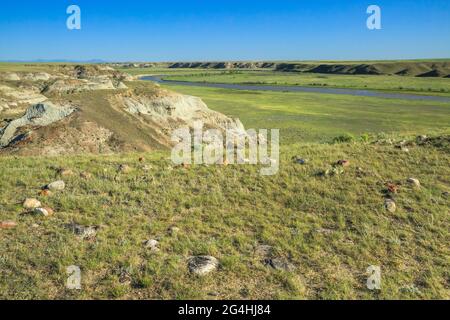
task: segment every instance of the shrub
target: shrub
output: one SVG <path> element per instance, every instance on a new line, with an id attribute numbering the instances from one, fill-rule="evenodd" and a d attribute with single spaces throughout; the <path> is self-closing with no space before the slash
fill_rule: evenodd
<path id="1" fill-rule="evenodd" d="M 333 143 L 349 143 L 355 141 L 355 137 L 351 134 L 347 133 L 333 138 Z"/>
<path id="2" fill-rule="evenodd" d="M 360 137 L 360 141 L 361 141 L 365 143 L 369 142 L 370 140 L 370 135 L 366 133 L 362 134 Z"/>

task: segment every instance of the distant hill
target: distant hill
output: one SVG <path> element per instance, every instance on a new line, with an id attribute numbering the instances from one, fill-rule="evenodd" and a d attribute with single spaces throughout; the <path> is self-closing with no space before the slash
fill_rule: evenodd
<path id="1" fill-rule="evenodd" d="M 406 76 L 429 77 L 444 77 L 448 78 L 450 75 L 450 60 L 441 59 L 435 60 L 385 61 L 377 61 L 333 62 L 283 62 L 259 61 L 233 62 L 227 61 L 223 62 L 175 62 L 153 63 L 117 63 L 112 65 L 117 67 L 130 68 L 150 68 L 159 67 L 172 68 L 213 69 L 240 70 L 244 69 L 249 70 L 272 70 L 282 72 L 320 73 L 325 74 L 374 75 L 395 75 Z"/>

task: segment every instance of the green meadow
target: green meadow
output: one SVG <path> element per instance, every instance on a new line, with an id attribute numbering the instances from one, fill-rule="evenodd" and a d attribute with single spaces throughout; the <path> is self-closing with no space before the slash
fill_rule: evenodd
<path id="1" fill-rule="evenodd" d="M 388 91 L 408 93 L 443 95 L 450 95 L 450 79 L 446 78 L 425 78 L 390 75 L 345 75 L 286 72 L 264 71 L 234 71 L 212 72 L 202 72 L 198 71 L 190 74 L 169 74 L 163 79 L 172 80 L 198 82 L 221 83 L 271 85 L 285 85 L 300 86 L 323 87 L 358 89 L 364 89 Z"/>
<path id="2" fill-rule="evenodd" d="M 210 108 L 232 117 L 239 117 L 247 128 L 279 128 L 283 145 L 302 142 L 330 142 L 335 136 L 350 134 L 356 137 L 366 134 L 370 135 L 398 133 L 409 135 L 430 133 L 434 131 L 441 131 L 449 128 L 450 120 L 450 103 L 444 103 L 424 101 L 412 101 L 396 99 L 385 99 L 344 95 L 280 92 L 233 90 L 213 88 L 178 86 L 163 84 L 166 88 L 183 93 L 201 97 Z"/>

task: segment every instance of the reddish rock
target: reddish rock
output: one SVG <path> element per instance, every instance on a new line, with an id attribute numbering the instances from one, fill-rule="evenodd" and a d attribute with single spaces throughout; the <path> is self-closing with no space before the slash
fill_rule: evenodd
<path id="1" fill-rule="evenodd" d="M 16 227 L 17 225 L 17 223 L 13 221 L 4 221 L 0 222 L 0 229 L 11 229 Z"/>

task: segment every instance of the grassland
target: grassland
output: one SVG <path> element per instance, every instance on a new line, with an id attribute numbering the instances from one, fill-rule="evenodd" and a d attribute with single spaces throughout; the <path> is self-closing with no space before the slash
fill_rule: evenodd
<path id="1" fill-rule="evenodd" d="M 0 194 L 0 220 L 16 220 L 18 228 L 1 231 L 0 253 L 0 297 L 11 299 L 25 298 L 44 299 L 142 298 L 157 299 L 207 298 L 328 299 L 416 299 L 449 299 L 448 280 L 449 199 L 442 194 L 450 187 L 449 150 L 437 147 L 411 146 L 408 154 L 390 145 L 358 143 L 331 145 L 294 145 L 282 149 L 281 170 L 276 176 L 262 177 L 255 166 L 199 166 L 169 170 L 170 162 L 165 154 L 146 154 L 144 163 L 137 162 L 141 155 L 93 156 L 50 158 L 2 158 L 0 176 L 3 187 Z M 55 209 L 55 216 L 46 218 L 24 213 L 21 204 L 25 197 L 36 197 L 40 186 L 58 178 L 56 171 L 58 167 L 71 168 L 75 176 L 65 178 L 67 189 L 48 197 L 38 197 L 41 201 Z M 217 272 L 201 278 L 190 274 L 185 261 L 190 255 L 212 254 L 220 260 L 221 266 Z M 296 267 L 296 271 L 278 271 L 265 266 L 255 251 L 258 244 L 272 245 L 280 257 L 288 260 Z M 383 209 L 383 193 L 386 181 L 399 184 L 401 189 L 395 196 L 398 212 L 390 213 Z M 74 222 L 86 225 L 101 225 L 94 241 L 80 240 L 66 225 Z M 382 267 L 382 291 L 370 291 L 365 287 L 366 269 L 370 264 Z M 65 290 L 66 269 L 70 265 L 79 265 L 82 271 L 82 291 Z M 351 165 L 342 175 L 325 178 L 318 176 L 319 172 L 341 158 L 350 159 Z M 161 251 L 154 254 L 143 246 L 143 241 L 151 238 L 159 239 Z M 421 180 L 422 189 L 414 189 L 405 182 L 411 175 Z M 294 164 L 290 158 L 295 155 L 300 155 L 311 160 L 306 166 Z M 117 174 L 118 164 L 127 164 L 134 169 L 130 174 Z M 174 225 L 180 229 L 176 236 L 169 235 L 168 229 Z M 93 178 L 86 180 L 77 176 L 81 172 L 90 172 Z M 145 172 L 140 168 L 146 164 L 154 168 Z"/>
<path id="2" fill-rule="evenodd" d="M 382 75 L 378 76 L 368 75 L 339 75 L 277 72 L 251 71 L 213 72 L 202 72 L 199 71 L 195 73 L 173 75 L 169 74 L 163 79 L 172 80 L 198 82 L 221 83 L 246 84 L 271 85 L 283 85 L 340 88 L 363 89 L 425 94 L 450 95 L 450 79 L 440 78 L 425 78 L 398 76 L 388 76 Z"/>
<path id="3" fill-rule="evenodd" d="M 411 101 L 340 95 L 300 93 L 249 91 L 196 87 L 165 85 L 163 86 L 176 91 L 201 97 L 210 108 L 232 117 L 239 117 L 247 128 L 277 128 L 281 130 L 281 138 L 284 145 L 300 142 L 330 142 L 333 137 L 348 133 L 358 136 L 366 133 L 375 135 L 379 133 L 424 134 L 430 133 L 435 130 L 442 130 L 449 128 L 450 118 L 450 104 L 424 101 Z"/>
<path id="4" fill-rule="evenodd" d="M 254 92 L 195 87 L 166 86 L 170 89 L 203 98 L 210 108 L 241 119 L 247 128 L 281 128 L 280 172 L 273 176 L 259 176 L 259 166 L 247 165 L 172 167 L 169 151 L 104 156 L 26 157 L 0 157 L 0 221 L 17 221 L 15 229 L 0 229 L 0 298 L 11 299 L 286 299 L 449 299 L 449 265 L 450 150 L 449 141 L 450 105 L 445 103 L 299 93 Z M 203 278 L 188 273 L 187 258 L 193 255 L 212 255 L 220 260 L 219 269 Z M 277 257 L 290 262 L 296 268 L 292 271 L 275 270 L 265 265 L 257 252 L 258 245 L 272 245 Z M 50 218 L 26 213 L 21 204 L 26 197 L 35 197 L 56 211 Z M 65 289 L 66 268 L 71 265 L 80 266 L 82 274 L 82 291 Z M 72 223 L 101 226 L 94 240 L 81 240 L 67 225 Z M 366 287 L 368 265 L 379 265 L 382 271 L 382 290 L 370 291 Z M 383 206 L 387 182 L 400 187 L 392 196 L 397 204 L 396 213 L 387 212 Z M 66 189 L 49 196 L 40 194 L 40 186 L 61 178 L 66 182 Z M 319 174 L 340 159 L 346 159 L 351 162 L 341 175 L 325 177 Z M 413 142 L 419 133 L 441 137 L 423 146 Z M 148 238 L 160 241 L 160 252 L 152 252 L 142 244 Z M 348 133 L 356 137 L 348 143 L 331 144 L 333 137 Z M 103 100 L 99 98 L 79 97 L 93 108 Z M 396 141 L 407 139 L 409 152 L 395 147 Z M 405 181 L 411 177 L 419 179 L 423 187 L 415 188 Z M 295 164 L 291 157 L 298 155 L 310 161 L 305 165 Z M 71 169 L 74 175 L 62 177 L 57 173 L 59 168 Z M 132 169 L 130 173 L 117 172 L 120 164 L 128 164 Z M 176 235 L 169 232 L 171 227 L 180 228 Z M 90 173 L 90 178 L 81 178 L 80 173 Z M 100 117 L 99 110 L 92 110 L 93 115 Z"/>

